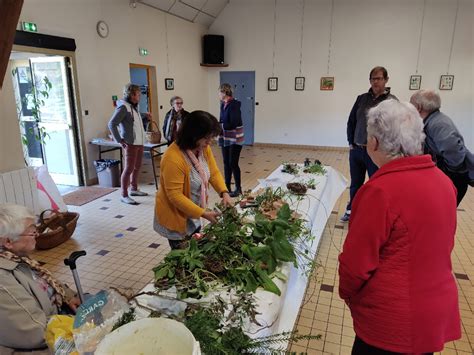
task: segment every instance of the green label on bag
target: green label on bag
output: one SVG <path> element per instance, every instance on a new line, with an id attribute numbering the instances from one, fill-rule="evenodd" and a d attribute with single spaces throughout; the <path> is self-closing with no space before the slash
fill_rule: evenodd
<path id="1" fill-rule="evenodd" d="M 108 295 L 107 291 L 103 290 L 98 293 L 86 301 L 78 307 L 74 321 L 73 329 L 78 328 L 88 321 L 93 320 L 96 325 L 101 324 L 102 322 L 101 310 L 107 303 Z"/>

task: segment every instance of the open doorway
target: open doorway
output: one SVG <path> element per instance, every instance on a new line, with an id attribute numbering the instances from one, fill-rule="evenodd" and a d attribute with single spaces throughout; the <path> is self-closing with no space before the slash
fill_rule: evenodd
<path id="1" fill-rule="evenodd" d="M 146 113 L 151 113 L 154 121 L 159 125 L 158 110 L 158 103 L 156 81 L 156 71 L 155 67 L 141 64 L 129 63 L 130 77 L 130 82 L 139 86 L 141 90 L 141 96 L 139 104 L 139 111 L 141 114 Z"/>
<path id="2" fill-rule="evenodd" d="M 13 51 L 11 57 L 12 77 L 23 144 L 25 163 L 30 166 L 46 165 L 51 176 L 56 184 L 78 186 L 83 184 L 79 157 L 76 107 L 72 84 L 72 75 L 70 58 L 65 56 Z"/>

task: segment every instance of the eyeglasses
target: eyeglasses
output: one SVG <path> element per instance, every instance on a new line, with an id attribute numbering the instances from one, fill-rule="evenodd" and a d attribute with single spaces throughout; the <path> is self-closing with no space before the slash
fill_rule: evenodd
<path id="1" fill-rule="evenodd" d="M 176 105 L 183 105 L 183 102 L 175 102 Z"/>
<path id="2" fill-rule="evenodd" d="M 384 77 L 373 77 L 375 78 L 371 78 L 368 80 L 373 81 L 381 81 L 385 79 Z"/>
<path id="3" fill-rule="evenodd" d="M 19 235 L 21 236 L 35 236 L 39 233 L 38 228 L 34 225 L 30 226 L 24 231 L 24 232 Z"/>

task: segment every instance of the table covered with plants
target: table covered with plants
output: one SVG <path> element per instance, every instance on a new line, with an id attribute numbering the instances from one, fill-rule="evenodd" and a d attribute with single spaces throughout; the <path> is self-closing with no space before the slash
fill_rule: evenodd
<path id="1" fill-rule="evenodd" d="M 202 232 L 183 242 L 182 249 L 171 251 L 154 269 L 154 282 L 148 285 L 138 294 L 130 298 L 136 307 L 129 317 L 166 316 L 183 322 L 200 343 L 203 354 L 238 354 L 244 352 L 286 351 L 287 342 L 319 337 L 315 334 L 299 334 L 293 330 L 297 315 L 302 303 L 308 280 L 316 265 L 316 252 L 322 233 L 336 201 L 347 186 L 347 180 L 333 168 L 315 163 L 306 165 L 282 164 L 253 190 L 245 194 L 235 208 L 222 209 L 222 216 L 216 224 L 204 226 Z"/>

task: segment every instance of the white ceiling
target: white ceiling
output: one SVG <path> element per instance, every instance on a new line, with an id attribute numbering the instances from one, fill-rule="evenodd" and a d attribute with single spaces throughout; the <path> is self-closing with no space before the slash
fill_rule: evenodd
<path id="1" fill-rule="evenodd" d="M 193 23 L 198 23 L 208 27 L 213 23 L 215 19 L 230 1 L 228 0 L 135 0 L 130 0 L 131 4 L 136 3 L 148 6 L 175 16 Z"/>

